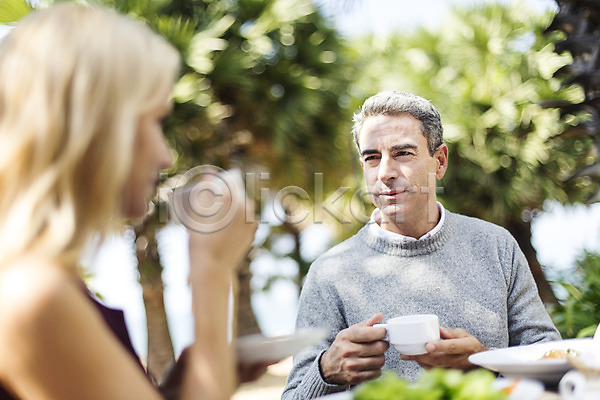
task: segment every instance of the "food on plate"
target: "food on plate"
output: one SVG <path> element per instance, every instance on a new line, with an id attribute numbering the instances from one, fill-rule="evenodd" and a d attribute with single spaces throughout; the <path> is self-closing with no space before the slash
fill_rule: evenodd
<path id="1" fill-rule="evenodd" d="M 571 349 L 553 349 L 546 351 L 540 359 L 540 360 L 551 359 L 566 359 L 568 355 L 573 356 L 577 356 L 577 352 L 575 350 Z"/>
<path id="2" fill-rule="evenodd" d="M 562 359 L 567 357 L 567 350 L 561 349 L 552 349 L 546 352 L 545 352 L 541 358 L 542 359 Z"/>
<path id="3" fill-rule="evenodd" d="M 499 390 L 502 392 L 507 395 L 510 395 L 512 392 L 521 381 L 521 378 L 516 378 L 512 383 L 505 387 Z"/>
<path id="4" fill-rule="evenodd" d="M 381 378 L 360 385 L 353 394 L 353 400 L 504 400 L 508 398 L 506 393 L 492 387 L 496 377 L 491 371 L 480 369 L 464 373 L 459 370 L 437 368 L 427 371 L 422 374 L 418 381 L 413 384 L 406 381 L 393 372 L 389 371 L 385 372 Z"/>

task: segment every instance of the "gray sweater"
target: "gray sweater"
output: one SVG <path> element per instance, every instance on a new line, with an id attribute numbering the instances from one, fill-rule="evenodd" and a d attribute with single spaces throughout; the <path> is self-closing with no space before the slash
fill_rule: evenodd
<path id="1" fill-rule="evenodd" d="M 535 283 L 525 258 L 514 238 L 503 228 L 487 222 L 446 211 L 446 220 L 439 232 L 427 239 L 412 242 L 392 243 L 374 233 L 372 223 L 367 224 L 356 235 L 327 251 L 314 262 L 306 278 L 300 297 L 296 328 L 325 327 L 329 332 L 328 337 L 317 347 L 304 350 L 296 355 L 282 396 L 283 400 L 304 400 L 350 389 L 348 386 L 332 385 L 324 381 L 319 370 L 319 358 L 331 344 L 339 331 L 369 318 L 379 311 L 384 314 L 384 320 L 400 315 L 430 313 L 438 315 L 441 327 L 463 328 L 488 348 L 501 348 L 550 340 L 559 340 L 560 336 L 539 298 Z M 416 380 L 422 369 L 415 361 L 401 361 L 397 352 L 391 345 L 385 355 L 386 360 L 384 369 L 393 369 L 401 376 L 411 381 Z"/>

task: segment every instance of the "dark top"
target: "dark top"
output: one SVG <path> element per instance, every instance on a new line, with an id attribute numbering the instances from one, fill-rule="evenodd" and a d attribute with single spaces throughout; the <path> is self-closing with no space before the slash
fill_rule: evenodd
<path id="1" fill-rule="evenodd" d="M 137 354 L 134 349 L 125 323 L 124 314 L 122 310 L 109 308 L 99 302 L 88 292 L 86 293 L 101 314 L 110 329 L 136 361 L 142 369 L 146 373 Z M 0 383 L 0 400 L 19 400 L 7 392 Z"/>

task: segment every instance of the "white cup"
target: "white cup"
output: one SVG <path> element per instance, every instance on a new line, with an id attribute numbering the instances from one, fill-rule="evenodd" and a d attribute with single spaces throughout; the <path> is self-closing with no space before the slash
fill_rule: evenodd
<path id="1" fill-rule="evenodd" d="M 559 383 L 559 392 L 562 398 L 566 400 L 596 400 L 600 398 L 600 379 L 596 378 L 588 378 L 582 373 L 576 370 L 571 370 L 565 374 Z"/>
<path id="2" fill-rule="evenodd" d="M 385 323 L 373 325 L 384 327 L 387 332 L 385 340 L 389 341 L 400 354 L 409 355 L 418 355 L 427 353 L 425 346 L 428 342 L 440 339 L 439 322 L 437 315 L 429 314 L 418 314 L 392 318 Z"/>

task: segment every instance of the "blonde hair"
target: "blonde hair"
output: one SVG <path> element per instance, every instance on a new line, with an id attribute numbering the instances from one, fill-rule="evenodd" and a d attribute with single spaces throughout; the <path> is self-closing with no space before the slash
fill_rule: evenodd
<path id="1" fill-rule="evenodd" d="M 101 7 L 69 3 L 62 3 L 45 10 L 36 11 L 24 19 L 0 43 L 0 265 L 13 257 L 28 254 L 38 254 L 69 265 L 74 265 L 90 235 L 96 232 L 106 233 L 113 224 L 113 217 L 121 212 L 120 197 L 131 167 L 134 140 L 139 116 L 167 99 L 179 67 L 178 53 L 166 41 L 136 21 Z"/>

